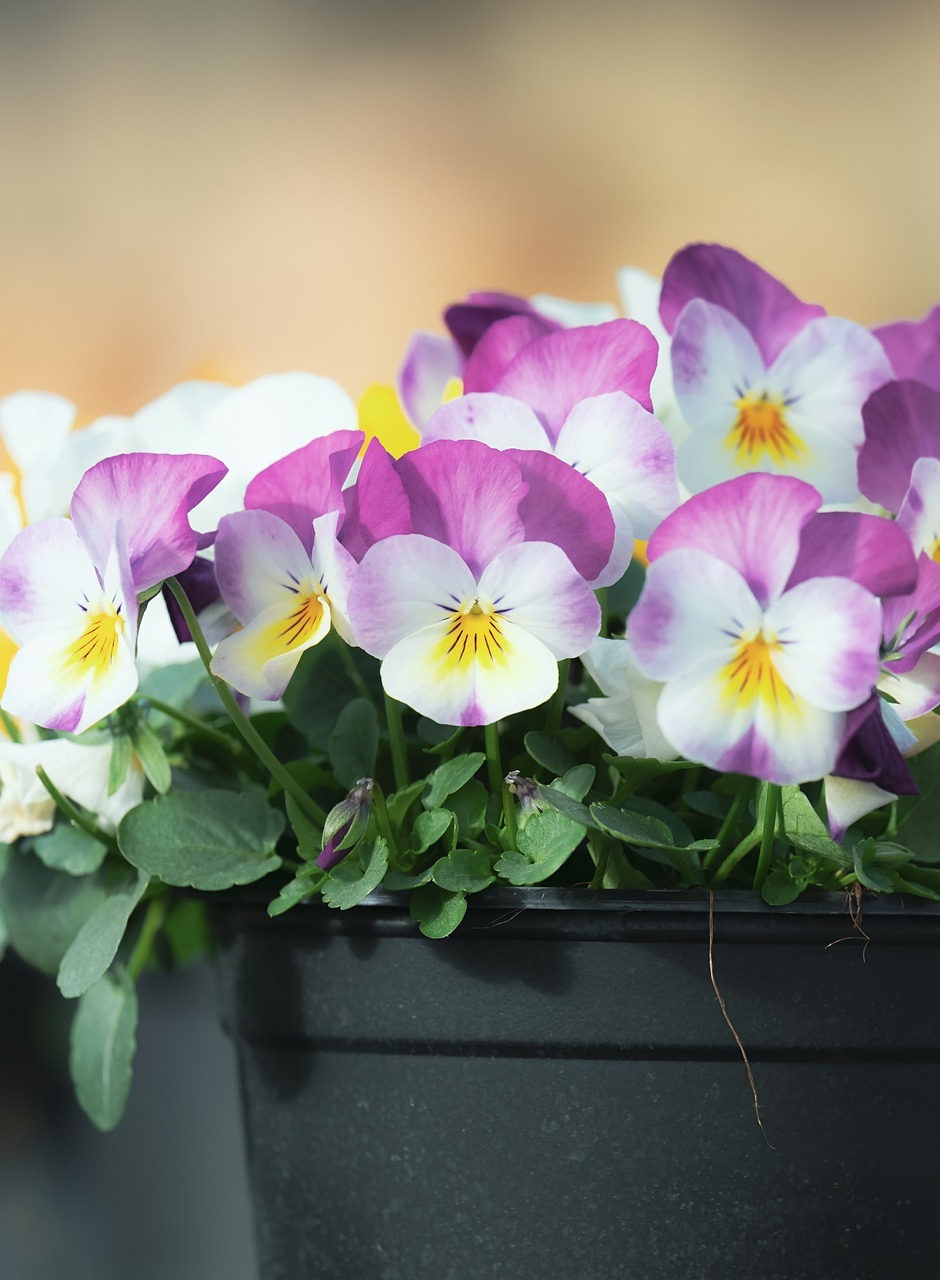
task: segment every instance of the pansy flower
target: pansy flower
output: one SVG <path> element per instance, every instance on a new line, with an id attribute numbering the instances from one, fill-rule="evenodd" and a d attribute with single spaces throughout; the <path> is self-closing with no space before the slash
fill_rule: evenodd
<path id="1" fill-rule="evenodd" d="M 14 539 L 0 561 L 0 611 L 9 634 L 22 646 L 12 660 L 2 702 L 6 710 L 45 727 L 78 733 L 121 705 L 137 687 L 135 649 L 138 615 L 137 596 L 190 565 L 198 540 L 187 515 L 221 479 L 226 469 L 217 459 L 201 455 L 176 456 L 129 454 L 102 461 L 84 476 L 72 498 L 70 519 L 45 519 L 27 527 Z"/>
<path id="2" fill-rule="evenodd" d="M 223 599 L 241 626 L 218 644 L 211 669 L 241 693 L 264 701 L 280 699 L 303 653 L 321 641 L 334 626 L 347 643 L 353 642 L 345 616 L 345 601 L 356 562 L 335 536 L 344 504 L 342 490 L 364 438 L 361 431 L 341 431 L 313 441 L 261 472 L 247 488 L 245 510 L 221 518 L 215 541 L 215 573 Z"/>
<path id="3" fill-rule="evenodd" d="M 645 676 L 665 683 L 657 709 L 663 735 L 685 756 L 719 770 L 740 772 L 781 784 L 809 781 L 830 773 L 842 749 L 848 713 L 869 700 L 879 674 L 882 610 L 875 592 L 910 589 L 916 572 L 911 548 L 904 533 L 882 517 L 840 513 L 817 514 L 821 494 L 797 479 L 756 474 L 735 479 L 692 498 L 664 522 L 649 543 L 650 566 L 642 593 L 630 616 L 629 634 L 637 665 Z"/>
<path id="4" fill-rule="evenodd" d="M 361 560 L 348 598 L 349 617 L 357 643 L 381 660 L 385 691 L 441 724 L 484 725 L 549 699 L 558 684 L 558 660 L 582 653 L 598 633 L 599 608 L 586 579 L 608 560 L 613 538 L 612 520 L 603 496 L 584 478 L 548 455 L 497 451 L 475 441 L 439 441 L 394 462 L 367 455 L 357 485 L 359 506 L 353 526 Z M 380 466 L 385 483 L 374 483 Z"/>
<path id="5" fill-rule="evenodd" d="M 679 478 L 694 493 L 745 472 L 759 471 L 800 477 L 817 487 L 827 503 L 850 503 L 858 497 L 857 456 L 863 440 L 862 408 L 869 395 L 893 376 L 881 343 L 866 329 L 847 320 L 827 316 L 821 307 L 803 303 L 780 282 L 738 252 L 716 245 L 691 245 L 675 256 L 665 270 L 660 314 L 672 337 L 672 364 L 676 399 L 691 432 L 679 451 Z"/>
<path id="6" fill-rule="evenodd" d="M 916 380 L 940 392 L 940 306 L 936 306 L 920 320 L 895 322 L 875 328 L 873 332 L 881 343 L 889 359 L 896 378 L 900 380 Z"/>

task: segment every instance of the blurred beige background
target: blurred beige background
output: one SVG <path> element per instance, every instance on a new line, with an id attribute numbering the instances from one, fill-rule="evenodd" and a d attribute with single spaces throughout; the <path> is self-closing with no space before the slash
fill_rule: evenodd
<path id="1" fill-rule="evenodd" d="M 82 417 L 136 407 L 195 369 L 239 379 L 296 366 L 335 376 L 355 395 L 372 379 L 390 380 L 411 330 L 436 327 L 441 306 L 475 286 L 613 300 L 615 268 L 629 262 L 659 273 L 673 250 L 691 239 L 720 239 L 757 258 L 803 295 L 866 322 L 921 313 L 940 296 L 940 178 L 936 142 L 940 72 L 940 9 L 925 0 L 900 0 L 894 5 L 665 0 L 655 9 L 627 2 L 430 4 L 411 0 L 174 0 L 140 6 L 108 0 L 0 0 L 0 394 L 25 386 L 56 390 L 78 401 Z"/>

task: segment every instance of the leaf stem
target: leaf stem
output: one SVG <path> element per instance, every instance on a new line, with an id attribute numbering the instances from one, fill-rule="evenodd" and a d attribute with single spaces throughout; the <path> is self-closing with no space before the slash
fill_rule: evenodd
<path id="1" fill-rule="evenodd" d="M 734 868 L 751 850 L 757 846 L 761 838 L 761 827 L 755 827 L 727 856 L 715 872 L 712 878 L 712 885 L 717 886 L 724 882 Z"/>
<path id="2" fill-rule="evenodd" d="M 60 810 L 72 824 L 83 831 L 93 839 L 104 845 L 113 853 L 119 852 L 115 838 L 107 833 L 87 815 L 81 812 L 74 803 L 63 795 L 49 777 L 42 765 L 36 765 L 36 773 L 41 783 Z"/>
<path id="3" fill-rule="evenodd" d="M 776 832 L 777 820 L 782 802 L 782 791 L 778 784 L 766 783 L 764 817 L 759 856 L 753 884 L 755 890 L 760 889 L 766 878 L 770 864 Z"/>
<path id="4" fill-rule="evenodd" d="M 0 721 L 5 729 L 10 739 L 15 743 L 22 743 L 22 736 L 18 727 L 15 721 L 8 712 L 0 707 Z"/>
<path id="5" fill-rule="evenodd" d="M 377 822 L 381 836 L 385 839 L 390 855 L 397 863 L 398 857 L 397 846 L 393 832 L 384 794 L 378 783 L 373 782 L 372 799 L 375 810 Z"/>
<path id="6" fill-rule="evenodd" d="M 545 731 L 553 734 L 559 730 L 564 709 L 570 663 L 570 659 L 562 659 L 558 665 L 558 684 L 549 702 L 546 716 Z"/>
<path id="7" fill-rule="evenodd" d="M 128 969 L 132 978 L 136 981 L 140 976 L 147 962 L 155 939 L 164 921 L 168 904 L 168 893 L 161 893 L 149 900 L 143 923 L 128 964 Z"/>
<path id="8" fill-rule="evenodd" d="M 184 725 L 218 745 L 242 755 L 248 755 L 244 744 L 210 725 L 199 718 L 151 695 L 142 695 L 142 700 L 158 712 Z"/>
<path id="9" fill-rule="evenodd" d="M 505 781 L 499 739 L 499 722 L 495 721 L 485 725 L 484 730 L 488 775 L 491 792 L 500 795 L 506 833 L 512 849 L 516 849 L 517 824 L 513 798 Z"/>
<path id="10" fill-rule="evenodd" d="M 384 697 L 385 709 L 395 785 L 397 791 L 409 785 L 410 780 L 407 757 L 407 751 L 401 713 L 401 704 L 386 693 Z"/>
<path id="11" fill-rule="evenodd" d="M 712 864 L 726 847 L 729 836 L 737 825 L 753 794 L 755 780 L 746 776 L 741 778 L 741 782 L 730 809 L 723 822 L 717 836 L 719 847 L 709 853 L 704 861 L 705 868 Z"/>
<path id="12" fill-rule="evenodd" d="M 334 645 L 338 653 L 340 661 L 351 683 L 359 696 L 367 700 L 374 706 L 375 700 L 355 662 L 349 646 L 334 629 Z"/>
<path id="13" fill-rule="evenodd" d="M 292 796 L 305 814 L 322 827 L 325 823 L 326 813 L 307 793 L 272 752 L 239 705 L 228 685 L 211 671 L 211 653 L 194 611 L 182 587 L 175 578 L 169 578 L 166 583 L 177 601 L 207 672 L 218 694 L 235 727 L 262 764 L 285 791 Z"/>

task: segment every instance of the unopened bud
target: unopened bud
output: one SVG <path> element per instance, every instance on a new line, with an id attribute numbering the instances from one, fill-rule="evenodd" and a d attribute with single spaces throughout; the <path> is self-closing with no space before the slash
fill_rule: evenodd
<path id="1" fill-rule="evenodd" d="M 340 862 L 356 844 L 364 832 L 369 820 L 374 783 L 371 778 L 364 778 L 357 781 L 344 799 L 334 806 L 327 816 L 322 837 L 322 850 L 316 861 L 316 866 L 328 871 Z"/>

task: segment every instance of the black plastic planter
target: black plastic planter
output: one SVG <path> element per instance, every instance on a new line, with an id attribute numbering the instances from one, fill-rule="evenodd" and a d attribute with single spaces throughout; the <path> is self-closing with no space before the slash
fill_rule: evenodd
<path id="1" fill-rule="evenodd" d="M 422 939 L 396 895 L 379 895 L 350 912 L 303 906 L 272 922 L 261 905 L 233 899 L 217 908 L 218 972 L 223 1022 L 239 1048 L 262 1280 L 600 1280 L 623 1276 L 641 1280 L 857 1280 L 937 1276 L 940 1161 L 940 912 L 932 905 L 887 900 L 866 905 L 867 955 L 841 898 L 828 897 L 771 910 L 750 894 L 715 895 L 714 974 L 753 1067 L 767 1137 L 758 1127 L 745 1068 L 708 979 L 708 897 L 531 889 L 491 892 L 474 900 L 457 934 L 441 942 Z"/>

